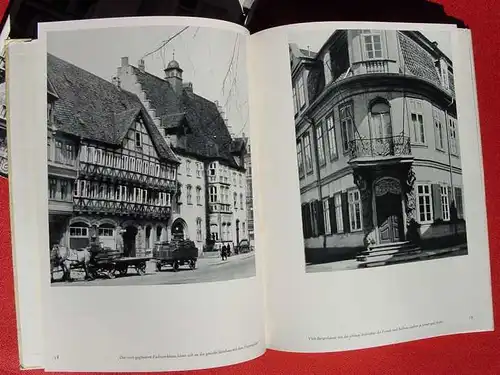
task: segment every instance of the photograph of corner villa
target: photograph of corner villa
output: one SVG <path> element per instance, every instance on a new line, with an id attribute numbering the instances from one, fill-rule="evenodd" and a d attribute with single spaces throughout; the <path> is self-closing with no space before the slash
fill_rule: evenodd
<path id="1" fill-rule="evenodd" d="M 452 57 L 443 51 L 451 45 L 449 33 L 390 30 L 332 30 L 303 32 L 289 38 L 289 43 L 301 202 L 306 272 L 325 272 L 432 259 L 467 254 L 466 225 L 463 201 L 463 188 Z M 444 45 L 441 50 L 436 39 Z"/>

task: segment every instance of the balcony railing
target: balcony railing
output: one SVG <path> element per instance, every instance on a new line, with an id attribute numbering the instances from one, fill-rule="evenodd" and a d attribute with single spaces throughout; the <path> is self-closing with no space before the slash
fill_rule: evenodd
<path id="1" fill-rule="evenodd" d="M 391 60 L 383 59 L 379 59 L 375 60 L 367 60 L 355 63 L 352 66 L 346 74 L 345 78 L 351 75 L 371 74 L 376 73 L 388 73 L 391 71 L 390 66 Z"/>
<path id="2" fill-rule="evenodd" d="M 358 139 L 349 142 L 350 160 L 360 158 L 373 157 L 375 158 L 397 156 L 404 156 L 411 155 L 410 138 L 402 135 L 378 138 Z"/>
<path id="3" fill-rule="evenodd" d="M 219 212 L 228 213 L 232 212 L 230 204 L 215 203 L 211 203 L 210 205 L 209 203 L 209 212 L 212 213 L 217 213 Z"/>
<path id="4" fill-rule="evenodd" d="M 80 175 L 89 177 L 100 178 L 107 178 L 116 180 L 129 181 L 144 186 L 175 192 L 177 189 L 177 181 L 133 171 L 106 166 L 80 161 Z"/>
<path id="5" fill-rule="evenodd" d="M 171 211 L 171 207 L 154 205 L 143 203 L 138 203 L 115 201 L 103 199 L 80 197 L 74 197 L 74 210 L 84 212 L 92 212 L 122 216 L 139 216 L 148 218 L 167 219 L 170 215 Z"/>

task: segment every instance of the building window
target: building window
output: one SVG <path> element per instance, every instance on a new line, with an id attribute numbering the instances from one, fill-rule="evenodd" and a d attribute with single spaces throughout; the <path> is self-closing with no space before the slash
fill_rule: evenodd
<path id="1" fill-rule="evenodd" d="M 365 58 L 370 59 L 382 59 L 382 45 L 381 34 L 379 31 L 369 30 L 362 30 L 363 37 L 363 41 L 365 56 Z"/>
<path id="2" fill-rule="evenodd" d="M 50 178 L 49 181 L 49 198 L 52 199 L 56 199 L 57 193 L 57 180 L 55 179 Z"/>
<path id="3" fill-rule="evenodd" d="M 203 165 L 202 163 L 197 162 L 196 165 L 196 174 L 197 178 L 201 178 L 202 177 Z"/>
<path id="4" fill-rule="evenodd" d="M 72 237 L 87 238 L 88 236 L 88 227 L 72 226 L 70 228 L 70 236 Z"/>
<path id="5" fill-rule="evenodd" d="M 186 162 L 186 174 L 187 176 L 191 176 L 191 162 L 192 161 L 188 160 Z"/>
<path id="6" fill-rule="evenodd" d="M 298 112 L 299 107 L 298 104 L 297 90 L 295 86 L 295 84 L 292 89 L 293 91 L 293 100 L 294 114 L 296 115 Z"/>
<path id="7" fill-rule="evenodd" d="M 196 195 L 197 205 L 201 205 L 202 204 L 201 195 L 202 188 L 199 186 L 197 186 L 196 189 Z"/>
<path id="8" fill-rule="evenodd" d="M 353 112 L 353 108 L 351 103 L 345 104 L 339 107 L 339 112 L 341 133 L 342 143 L 344 152 L 348 151 L 350 147 L 350 143 L 354 138 L 354 129 Z"/>
<path id="9" fill-rule="evenodd" d="M 302 143 L 300 139 L 297 142 L 297 155 L 298 169 L 299 175 L 301 178 L 304 174 L 304 159 L 303 154 Z"/>
<path id="10" fill-rule="evenodd" d="M 196 220 L 196 240 L 198 241 L 202 241 L 202 219 L 198 217 Z"/>
<path id="11" fill-rule="evenodd" d="M 244 206 L 243 195 L 244 194 L 240 193 L 240 209 L 243 210 Z"/>
<path id="12" fill-rule="evenodd" d="M 382 139 L 389 137 L 392 137 L 392 129 L 390 112 L 390 108 L 387 102 L 377 102 L 373 104 L 370 110 L 372 127 L 372 131 L 375 137 L 375 138 Z"/>
<path id="13" fill-rule="evenodd" d="M 246 235 L 246 223 L 244 222 L 242 222 L 242 232 L 244 238 Z"/>
<path id="14" fill-rule="evenodd" d="M 114 229 L 110 228 L 98 228 L 98 233 L 99 237 L 113 237 L 114 235 Z"/>
<path id="15" fill-rule="evenodd" d="M 192 204 L 192 187 L 191 185 L 187 185 L 186 190 L 187 204 Z"/>
<path id="16" fill-rule="evenodd" d="M 55 146 L 55 161 L 59 163 L 63 163 L 64 161 L 63 150 L 63 146 L 61 141 L 57 140 L 56 139 Z"/>
<path id="17" fill-rule="evenodd" d="M 437 120 L 435 120 L 435 134 L 436 140 L 435 138 L 436 145 L 436 149 L 443 150 L 444 150 L 444 140 L 443 127 L 441 121 Z"/>
<path id="18" fill-rule="evenodd" d="M 215 186 L 210 186 L 209 190 L 210 202 L 211 203 L 216 203 L 217 201 L 217 187 Z"/>
<path id="19" fill-rule="evenodd" d="M 451 118 L 449 120 L 450 144 L 450 153 L 455 156 L 458 156 L 458 141 L 456 124 L 456 120 Z"/>
<path id="20" fill-rule="evenodd" d="M 308 173 L 312 171 L 313 167 L 312 160 L 312 151 L 311 146 L 309 133 L 306 133 L 303 140 L 304 144 L 305 164 L 306 170 Z"/>
<path id="21" fill-rule="evenodd" d="M 361 199 L 360 194 L 358 190 L 352 190 L 348 192 L 349 213 L 350 227 L 350 231 L 358 231 L 362 229 L 361 205 Z"/>
<path id="22" fill-rule="evenodd" d="M 330 160 L 331 161 L 332 161 L 338 158 L 338 155 L 336 138 L 333 114 L 326 118 L 327 140 L 328 138 L 328 152 Z"/>
<path id="23" fill-rule="evenodd" d="M 64 180 L 61 180 L 60 183 L 60 199 L 67 202 L 69 194 L 68 181 Z"/>
<path id="24" fill-rule="evenodd" d="M 447 186 L 440 186 L 441 198 L 442 215 L 442 219 L 445 221 L 449 221 L 450 219 L 450 215 L 449 194 L 449 187 Z"/>
<path id="25" fill-rule="evenodd" d="M 325 165 L 326 161 L 325 156 L 324 139 L 323 130 L 323 124 L 321 121 L 318 126 L 316 128 L 316 134 L 317 148 L 318 162 L 320 166 L 321 166 Z"/>
<path id="26" fill-rule="evenodd" d="M 235 210 L 239 209 L 238 208 L 237 201 L 237 195 L 236 191 L 233 195 L 233 205 Z"/>
<path id="27" fill-rule="evenodd" d="M 331 232 L 330 214 L 329 205 L 329 199 L 327 198 L 326 197 L 323 201 L 323 214 L 324 218 L 325 234 L 330 234 Z"/>
<path id="28" fill-rule="evenodd" d="M 410 101 L 412 136 L 412 142 L 418 144 L 425 144 L 425 129 L 423 117 L 423 105 L 421 100 L 412 100 Z"/>
<path id="29" fill-rule="evenodd" d="M 142 147 L 142 135 L 140 131 L 136 131 L 135 134 L 135 146 L 138 148 Z"/>
<path id="30" fill-rule="evenodd" d="M 298 109 L 300 110 L 304 106 L 306 102 L 305 95 L 305 88 L 303 76 L 300 76 L 297 82 L 297 87 L 298 93 L 297 92 L 298 101 Z"/>
<path id="31" fill-rule="evenodd" d="M 432 196 L 431 189 L 429 184 L 417 184 L 417 206 L 418 216 L 419 222 L 423 224 L 432 222 L 433 215 L 432 208 Z"/>
<path id="32" fill-rule="evenodd" d="M 343 233 L 344 231 L 343 217 L 342 206 L 342 197 L 341 193 L 338 193 L 334 195 L 335 215 L 337 231 L 337 233 Z"/>

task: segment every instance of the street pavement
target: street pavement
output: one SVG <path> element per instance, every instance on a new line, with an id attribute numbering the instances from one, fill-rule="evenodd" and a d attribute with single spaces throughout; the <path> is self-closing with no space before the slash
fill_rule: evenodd
<path id="1" fill-rule="evenodd" d="M 75 280 L 72 282 L 61 282 L 57 281 L 52 284 L 54 286 L 74 286 L 78 285 L 85 286 L 95 286 L 142 285 L 157 285 L 180 284 L 211 282 L 246 278 L 255 276 L 255 259 L 254 252 L 251 253 L 234 255 L 223 262 L 220 257 L 214 258 L 199 258 L 197 262 L 195 270 L 190 270 L 188 266 L 181 266 L 178 272 L 174 272 L 171 267 L 167 266 L 162 267 L 162 271 L 157 273 L 154 261 L 148 262 L 145 276 L 139 276 L 133 268 L 129 268 L 128 272 L 126 276 L 119 276 L 113 279 L 101 278 L 90 281 L 85 281 L 83 272 L 76 270 L 72 270 L 72 276 Z M 56 274 L 53 276 L 56 280 L 61 276 Z"/>
<path id="2" fill-rule="evenodd" d="M 439 259 L 454 256 L 463 255 L 467 255 L 467 246 L 457 246 L 457 247 L 429 250 L 424 250 L 420 255 L 404 258 L 400 258 L 396 260 L 389 260 L 375 266 L 380 266 L 405 263 L 429 260 Z M 347 260 L 339 261 L 327 263 L 311 264 L 306 265 L 306 273 L 327 272 L 347 270 L 361 269 L 360 264 L 356 259 L 349 259 Z"/>

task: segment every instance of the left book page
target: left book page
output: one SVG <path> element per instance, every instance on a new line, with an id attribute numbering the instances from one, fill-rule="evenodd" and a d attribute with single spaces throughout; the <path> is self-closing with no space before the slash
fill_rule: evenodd
<path id="1" fill-rule="evenodd" d="M 35 213 L 38 244 L 32 251 L 40 256 L 43 342 L 43 367 L 48 371 L 148 371 L 200 369 L 232 364 L 255 358 L 265 350 L 261 287 L 251 222 L 249 163 L 250 122 L 247 103 L 246 50 L 247 33 L 243 28 L 222 22 L 189 18 L 160 17 L 116 19 L 40 24 L 39 41 L 29 47 L 38 50 L 29 68 L 33 70 L 32 87 L 37 99 L 33 111 L 33 119 L 10 126 L 9 146 L 12 160 L 21 158 L 28 144 L 31 168 L 11 170 L 21 178 L 39 206 Z M 12 191 L 12 211 L 23 210 L 21 189 Z M 12 101 L 12 112 L 22 111 L 20 97 Z M 23 80 L 22 71 L 11 80 Z"/>

